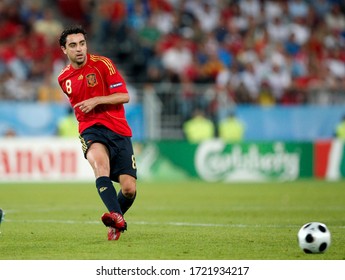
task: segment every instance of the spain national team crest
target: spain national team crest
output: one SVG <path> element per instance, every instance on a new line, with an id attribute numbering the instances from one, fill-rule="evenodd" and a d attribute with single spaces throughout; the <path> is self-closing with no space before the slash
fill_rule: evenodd
<path id="1" fill-rule="evenodd" d="M 87 75 L 86 76 L 87 82 L 87 86 L 89 87 L 93 87 L 97 85 L 97 82 L 96 75 L 92 73 Z"/>

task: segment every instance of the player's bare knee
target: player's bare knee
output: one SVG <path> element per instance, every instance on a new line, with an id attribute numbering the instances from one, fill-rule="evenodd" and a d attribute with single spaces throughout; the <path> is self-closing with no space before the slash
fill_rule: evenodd
<path id="1" fill-rule="evenodd" d="M 120 181 L 121 187 L 122 192 L 124 196 L 128 198 L 132 198 L 135 197 L 136 193 L 136 181 L 133 177 L 129 176 L 124 176 L 126 177 L 122 177 Z"/>
<path id="2" fill-rule="evenodd" d="M 136 185 L 132 183 L 122 186 L 122 192 L 124 196 L 128 198 L 131 198 L 135 197 L 136 193 Z"/>

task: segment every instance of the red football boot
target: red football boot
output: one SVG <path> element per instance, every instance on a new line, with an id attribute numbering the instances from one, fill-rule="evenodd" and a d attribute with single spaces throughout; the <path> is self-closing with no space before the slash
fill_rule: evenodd
<path id="1" fill-rule="evenodd" d="M 117 240 L 119 239 L 122 232 L 119 230 L 115 228 L 111 227 L 109 227 L 108 230 L 108 240 Z"/>
<path id="2" fill-rule="evenodd" d="M 112 212 L 110 213 L 104 213 L 101 218 L 105 226 L 109 227 L 108 232 L 108 240 L 118 240 L 122 232 L 126 230 L 127 229 L 127 225 L 123 217 L 120 213 Z"/>

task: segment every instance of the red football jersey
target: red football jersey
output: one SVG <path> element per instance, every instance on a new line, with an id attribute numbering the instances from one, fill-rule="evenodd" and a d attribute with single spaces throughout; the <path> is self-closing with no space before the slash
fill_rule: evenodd
<path id="1" fill-rule="evenodd" d="M 77 103 L 93 97 L 110 95 L 116 93 L 128 93 L 125 81 L 117 70 L 113 62 L 108 58 L 95 55 L 87 54 L 87 62 L 81 69 L 75 69 L 70 65 L 66 66 L 62 71 L 58 77 L 58 81 L 63 91 L 69 99 L 72 107 Z M 125 117 L 125 110 L 123 104 L 114 105 L 108 104 L 102 104 L 96 106 L 93 110 L 88 113 L 84 113 L 78 108 L 74 109 L 76 117 L 79 123 L 79 133 L 81 133 L 87 128 L 95 124 L 102 125 L 119 134 L 125 136 L 132 136 L 132 132 Z"/>

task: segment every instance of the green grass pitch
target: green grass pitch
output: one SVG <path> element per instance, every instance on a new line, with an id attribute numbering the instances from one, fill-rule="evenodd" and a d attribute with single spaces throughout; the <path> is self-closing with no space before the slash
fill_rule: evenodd
<path id="1" fill-rule="evenodd" d="M 331 182 L 312 180 L 302 181 L 278 183 L 208 183 L 199 181 L 179 182 L 160 182 L 151 183 L 138 181 L 138 194 L 136 202 L 126 215 L 128 229 L 118 241 L 106 241 L 106 230 L 99 218 L 105 210 L 93 183 L 16 183 L 0 184 L 0 206 L 6 214 L 0 228 L 0 259 L 5 260 L 194 260 L 345 260 L 345 182 Z M 297 232 L 302 225 L 311 221 L 324 222 L 332 233 L 332 245 L 324 254 L 304 254 L 297 245 Z"/>

